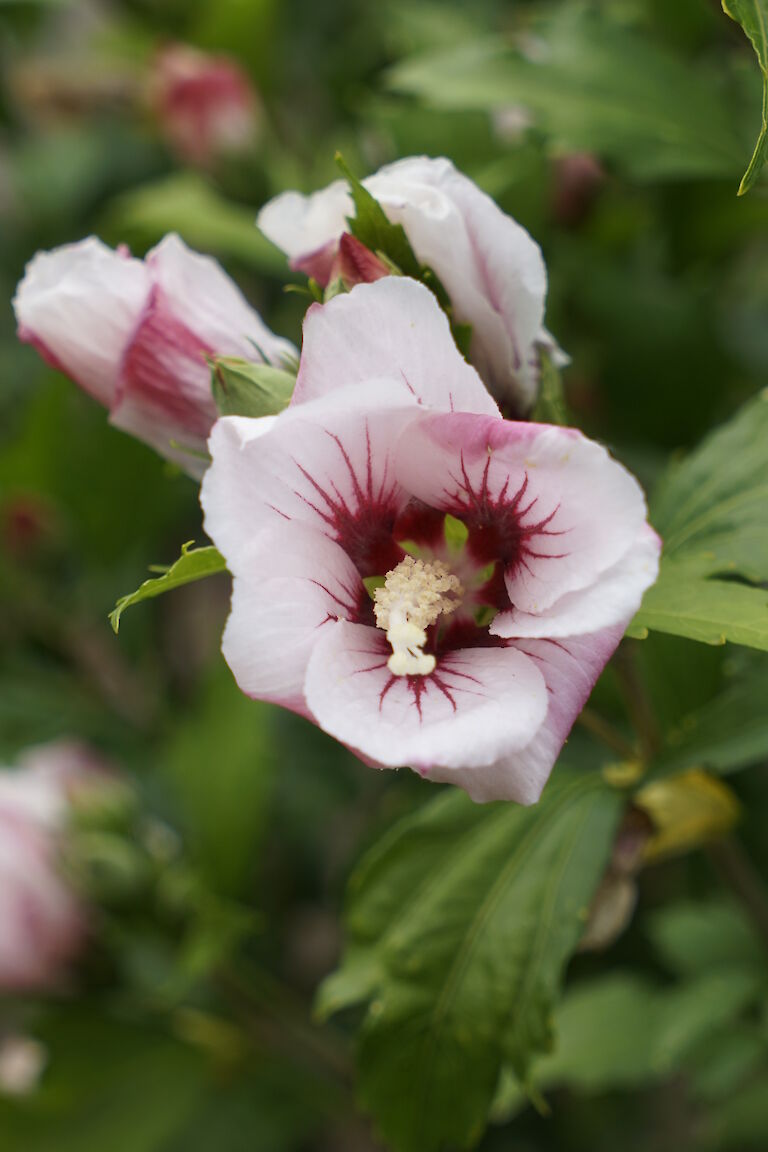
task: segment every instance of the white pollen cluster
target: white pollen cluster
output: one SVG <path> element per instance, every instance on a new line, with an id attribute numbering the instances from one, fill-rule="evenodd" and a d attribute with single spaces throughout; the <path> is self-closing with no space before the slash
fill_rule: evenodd
<path id="1" fill-rule="evenodd" d="M 427 675 L 434 671 L 436 661 L 434 656 L 423 652 L 427 639 L 426 629 L 441 616 L 451 614 L 460 605 L 463 589 L 458 578 L 440 561 L 427 562 L 408 556 L 387 574 L 384 587 L 376 589 L 374 595 L 374 610 L 377 626 L 385 631 L 393 651 L 388 661 L 388 666 L 393 675 Z"/>

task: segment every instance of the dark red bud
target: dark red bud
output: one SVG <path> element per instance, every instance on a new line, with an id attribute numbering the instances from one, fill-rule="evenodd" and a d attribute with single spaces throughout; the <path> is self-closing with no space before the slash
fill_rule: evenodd
<path id="1" fill-rule="evenodd" d="M 340 239 L 339 248 L 331 279 L 340 277 L 348 290 L 360 283 L 370 283 L 389 275 L 391 271 L 385 263 L 351 234 L 345 232 Z"/>
<path id="2" fill-rule="evenodd" d="M 586 220 L 592 209 L 605 179 L 605 173 L 599 161 L 590 153 L 574 153 L 557 158 L 554 165 L 552 201 L 552 213 L 556 222 L 564 228 L 576 228 Z"/>

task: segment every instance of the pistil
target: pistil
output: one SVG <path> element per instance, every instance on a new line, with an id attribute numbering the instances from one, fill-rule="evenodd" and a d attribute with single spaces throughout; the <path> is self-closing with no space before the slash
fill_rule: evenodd
<path id="1" fill-rule="evenodd" d="M 395 676 L 428 675 L 435 670 L 436 663 L 434 655 L 423 651 L 428 639 L 427 629 L 437 621 L 441 615 L 448 615 L 454 612 L 461 602 L 463 589 L 458 577 L 451 573 L 447 565 L 440 561 L 425 561 L 407 556 L 387 574 L 384 586 L 376 589 L 374 596 L 374 610 L 377 626 L 386 632 L 392 651 L 388 664 L 390 672 Z"/>

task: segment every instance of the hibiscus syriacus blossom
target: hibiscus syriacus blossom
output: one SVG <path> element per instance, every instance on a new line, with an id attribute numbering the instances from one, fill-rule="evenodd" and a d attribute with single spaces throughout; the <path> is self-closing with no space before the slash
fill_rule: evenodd
<path id="1" fill-rule="evenodd" d="M 547 347 L 561 363 L 564 359 L 543 326 L 547 279 L 540 249 L 528 233 L 447 159 L 422 157 L 410 157 L 388 165 L 362 182 L 393 223 L 402 224 L 417 259 L 437 274 L 450 298 L 455 321 L 471 326 L 470 360 L 500 404 L 516 416 L 528 413 L 535 399 L 540 369 L 540 348 Z M 292 267 L 315 278 L 323 286 L 343 271 L 354 255 L 347 232 L 348 218 L 356 214 L 347 183 L 342 179 L 307 197 L 293 191 L 281 194 L 263 208 L 257 221 L 262 232 L 289 256 Z M 365 275 L 356 260 L 358 279 L 376 280 L 382 273 L 380 262 L 371 263 Z"/>
<path id="2" fill-rule="evenodd" d="M 294 400 L 285 413 L 260 420 L 232 417 L 218 421 L 209 440 L 213 461 L 201 488 L 206 527 L 234 576 L 232 607 L 222 648 L 243 692 L 301 712 L 375 767 L 409 766 L 431 780 L 457 782 L 476 800 L 536 801 L 571 726 L 657 571 L 659 541 L 646 522 L 645 499 L 636 481 L 599 446 L 571 429 L 505 421 L 474 370 L 458 355 L 444 315 L 427 288 L 407 279 L 388 277 L 309 309 L 304 328 L 304 347 Z"/>
<path id="3" fill-rule="evenodd" d="M 122 248 L 114 252 L 95 237 L 34 256 L 13 300 L 20 339 L 35 346 L 47 362 L 70 377 L 110 411 L 110 423 L 146 442 L 196 476 L 203 472 L 206 439 L 216 416 L 207 357 L 228 355 L 280 364 L 297 354 L 291 343 L 273 335 L 215 260 L 191 251 L 177 235 L 169 235 L 141 261 Z"/>
<path id="4" fill-rule="evenodd" d="M 175 43 L 166 46 L 158 55 L 154 64 L 152 100 L 160 125 L 172 146 L 185 161 L 205 167 L 224 155 L 243 151 L 255 142 L 259 124 L 259 102 L 248 76 L 231 57 L 205 53 L 184 44 Z"/>
<path id="5" fill-rule="evenodd" d="M 0 992 L 42 991 L 55 985 L 84 942 L 87 920 L 83 908 L 59 871 L 57 856 L 72 793 L 103 777 L 103 767 L 80 745 L 61 741 L 29 750 L 14 770 L 0 768 Z"/>

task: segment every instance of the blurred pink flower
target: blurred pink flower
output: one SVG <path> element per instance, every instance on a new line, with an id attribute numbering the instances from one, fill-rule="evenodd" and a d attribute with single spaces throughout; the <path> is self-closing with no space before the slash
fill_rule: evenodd
<path id="1" fill-rule="evenodd" d="M 171 145 L 181 158 L 194 165 L 206 167 L 223 155 L 243 151 L 256 141 L 259 125 L 260 107 L 257 95 L 248 76 L 232 57 L 209 54 L 183 44 L 171 44 L 158 53 L 152 79 L 152 101 L 161 127 Z"/>
<path id="2" fill-rule="evenodd" d="M 644 497 L 635 479 L 600 447 L 572 429 L 503 420 L 480 378 L 456 350 L 445 315 L 428 289 L 407 278 L 388 277 L 311 308 L 305 320 L 303 354 L 293 404 L 275 419 L 222 418 L 209 440 L 213 460 L 201 490 L 206 528 L 234 574 L 232 606 L 222 650 L 243 692 L 301 712 L 375 767 L 411 766 L 428 779 L 458 783 L 476 800 L 512 799 L 529 804 L 537 799 L 569 730 L 657 571 L 659 540 L 647 524 Z"/>
<path id="3" fill-rule="evenodd" d="M 30 750 L 15 769 L 0 769 L 0 994 L 47 990 L 56 986 L 83 943 L 86 929 L 85 911 L 57 869 L 57 856 L 73 794 L 103 774 L 101 765 L 88 750 L 74 743 L 59 742 Z"/>
<path id="4" fill-rule="evenodd" d="M 362 182 L 393 222 L 401 224 L 419 261 L 433 269 L 450 297 L 455 321 L 472 326 L 470 360 L 496 399 L 516 416 L 528 413 L 535 399 L 540 371 L 540 347 L 546 347 L 561 364 L 565 359 L 543 326 L 547 280 L 541 250 L 528 233 L 446 158 L 410 157 L 388 165 Z M 347 218 L 355 214 L 347 183 L 341 179 L 308 197 L 291 190 L 278 196 L 262 209 L 257 220 L 260 230 L 289 256 L 292 267 L 314 277 L 323 286 L 331 279 L 341 238 L 348 229 Z"/>
<path id="5" fill-rule="evenodd" d="M 191 251 L 177 235 L 171 233 L 141 261 L 122 249 L 114 251 L 94 237 L 36 255 L 27 267 L 14 300 L 19 339 L 35 346 L 47 362 L 64 373 L 110 410 L 110 422 L 147 443 L 197 477 L 204 469 L 205 440 L 216 417 L 206 356 L 229 355 L 278 363 L 297 354 L 292 344 L 274 335 L 215 260 Z"/>

